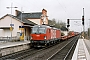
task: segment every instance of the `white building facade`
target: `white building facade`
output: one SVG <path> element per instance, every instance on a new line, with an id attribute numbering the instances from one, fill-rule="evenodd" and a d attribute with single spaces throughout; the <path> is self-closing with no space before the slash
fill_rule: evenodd
<path id="1" fill-rule="evenodd" d="M 22 32 L 19 30 L 19 26 L 21 26 L 21 22 L 13 18 L 9 15 L 7 14 L 6 16 L 0 19 L 0 28 L 2 33 L 0 35 L 2 37 L 11 37 L 11 33 L 10 26 L 11 28 L 10 24 L 11 24 L 15 25 L 11 27 L 13 27 L 12 34 L 13 38 L 14 37 L 18 35 L 18 32 Z M 11 22 L 12 19 L 12 24 Z"/>
<path id="2" fill-rule="evenodd" d="M 43 21 L 41 18 L 42 18 L 41 15 L 43 15 L 48 16 L 46 15 L 47 11 L 44 9 L 43 8 L 42 12 L 26 13 L 21 13 L 20 11 L 16 10 L 16 16 L 15 16 L 8 14 L 0 18 L 0 38 L 5 37 L 16 37 L 23 38 L 20 40 L 30 40 L 30 38 L 31 30 L 32 26 L 37 25 L 42 25 Z M 48 24 L 48 19 L 46 16 L 46 23 L 44 24 Z M 10 28 L 12 27 L 9 25 L 13 25 L 12 28 L 14 29 L 11 30 Z M 43 11 L 44 11 L 44 12 L 43 13 Z M 22 16 L 22 17 L 21 18 L 21 16 Z M 22 28 L 24 29 L 21 29 Z"/>
<path id="3" fill-rule="evenodd" d="M 29 25 L 32 23 L 28 24 L 29 22 L 31 21 L 27 21 L 28 23 L 24 22 L 27 20 L 22 20 L 22 21 L 14 16 L 9 14 L 8 14 L 4 16 L 0 19 L 0 39 L 5 39 L 3 38 L 7 39 L 5 38 L 11 38 L 12 36 L 12 39 L 19 39 L 20 41 L 20 39 L 23 40 L 29 40 L 30 38 L 29 39 L 31 31 L 31 26 L 35 26 L 33 25 Z M 11 23 L 13 25 L 12 27 L 13 29 L 12 30 L 10 29 L 11 25 L 10 27 Z M 21 27 L 19 26 L 23 26 L 23 30 L 19 28 Z M 32 24 L 34 24 L 33 22 Z M 23 35 L 23 36 L 22 37 L 22 35 Z M 22 38 L 23 39 L 21 39 L 21 38 Z"/>

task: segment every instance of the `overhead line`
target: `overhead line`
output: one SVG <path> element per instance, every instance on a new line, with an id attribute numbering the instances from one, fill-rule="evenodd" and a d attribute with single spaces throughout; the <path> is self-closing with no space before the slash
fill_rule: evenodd
<path id="1" fill-rule="evenodd" d="M 60 0 L 57 0 L 58 2 L 66 13 L 67 17 L 71 15 L 68 15 L 67 11 L 66 10 L 61 4 L 59 1 Z"/>

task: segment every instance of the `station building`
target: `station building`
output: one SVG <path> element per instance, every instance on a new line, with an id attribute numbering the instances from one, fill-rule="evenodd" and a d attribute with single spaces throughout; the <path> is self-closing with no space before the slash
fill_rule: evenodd
<path id="1" fill-rule="evenodd" d="M 44 23 L 44 24 L 48 24 L 48 21 L 47 10 L 44 9 L 40 12 L 26 13 L 22 13 L 21 11 L 15 10 L 16 16 L 10 14 L 6 14 L 6 15 L 0 18 L 0 39 L 9 37 L 16 38 L 20 38 L 21 36 L 21 40 L 30 40 L 30 38 L 31 28 L 35 25 L 40 25 Z"/>

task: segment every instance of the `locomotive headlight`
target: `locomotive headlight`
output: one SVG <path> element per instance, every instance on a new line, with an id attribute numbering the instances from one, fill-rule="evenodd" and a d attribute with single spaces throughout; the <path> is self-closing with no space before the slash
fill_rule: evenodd
<path id="1" fill-rule="evenodd" d="M 44 36 L 44 39 L 46 39 L 46 36 Z"/>

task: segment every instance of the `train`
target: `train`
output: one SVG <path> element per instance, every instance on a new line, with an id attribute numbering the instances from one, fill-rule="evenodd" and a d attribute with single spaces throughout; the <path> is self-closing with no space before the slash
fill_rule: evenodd
<path id="1" fill-rule="evenodd" d="M 70 32 L 69 35 L 65 36 L 61 36 L 61 30 L 56 28 L 52 26 L 44 25 L 36 25 L 34 26 L 33 26 L 31 34 L 30 33 L 31 38 L 30 43 L 31 41 L 31 46 L 34 47 L 44 47 L 48 46 L 52 44 L 54 44 L 58 42 L 60 42 L 60 40 L 65 40 L 70 38 L 74 36 L 75 36 L 74 32 Z"/>

